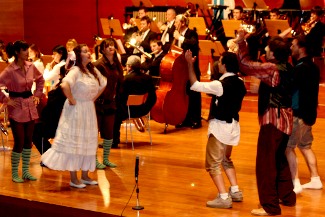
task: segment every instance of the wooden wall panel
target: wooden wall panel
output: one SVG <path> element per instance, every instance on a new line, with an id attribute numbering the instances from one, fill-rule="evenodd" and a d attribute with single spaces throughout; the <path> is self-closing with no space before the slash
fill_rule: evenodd
<path id="1" fill-rule="evenodd" d="M 38 44 L 38 45 L 44 54 L 50 54 L 53 47 L 58 44 L 62 44 L 64 45 L 69 38 L 75 38 L 80 43 L 85 43 L 89 45 L 93 45 L 93 35 L 97 33 L 96 18 L 96 5 L 93 0 L 85 0 L 81 1 L 77 0 L 62 1 L 54 0 L 24 0 L 25 39 L 29 42 Z"/>
<path id="2" fill-rule="evenodd" d="M 1 0 L 0 3 L 0 39 L 6 42 L 6 43 L 12 41 L 19 39 L 22 39 L 24 35 L 23 18 L 23 0 Z"/>

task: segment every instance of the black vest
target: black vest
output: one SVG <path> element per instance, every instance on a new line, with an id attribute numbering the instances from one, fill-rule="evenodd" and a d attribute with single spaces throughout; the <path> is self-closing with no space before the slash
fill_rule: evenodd
<path id="1" fill-rule="evenodd" d="M 271 107 L 280 109 L 281 108 L 290 108 L 292 104 L 293 85 L 294 73 L 293 66 L 286 62 L 287 63 L 277 63 L 277 67 L 279 71 L 280 79 L 280 83 L 276 87 L 272 87 L 262 82 L 260 84 L 259 91 L 258 108 L 258 112 L 259 116 L 263 116 L 266 110 Z M 280 114 L 278 111 L 278 118 Z"/>
<path id="2" fill-rule="evenodd" d="M 242 101 L 246 93 L 246 89 L 243 81 L 236 75 L 227 77 L 220 81 L 223 87 L 223 95 L 219 97 L 213 94 L 210 106 L 209 120 L 214 118 L 220 120 L 226 121 L 227 123 L 231 123 L 233 118 L 239 122 L 239 112 L 241 108 Z M 215 104 L 216 99 L 218 99 L 218 105 Z"/>

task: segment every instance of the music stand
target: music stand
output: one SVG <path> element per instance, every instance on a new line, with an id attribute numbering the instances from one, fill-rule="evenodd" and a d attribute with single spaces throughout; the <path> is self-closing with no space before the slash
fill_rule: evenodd
<path id="1" fill-rule="evenodd" d="M 148 7 L 152 7 L 154 6 L 151 2 L 150 0 L 132 0 L 133 5 L 136 7 L 142 7 L 140 6 Z"/>
<path id="2" fill-rule="evenodd" d="M 158 27 L 156 22 L 152 21 L 150 26 L 150 30 L 159 34 L 161 33 L 160 29 L 158 28 L 160 27 Z"/>
<path id="3" fill-rule="evenodd" d="M 125 54 L 126 52 L 123 45 L 122 41 L 119 39 L 114 40 L 116 41 L 118 49 L 118 53 L 121 54 Z"/>
<path id="4" fill-rule="evenodd" d="M 237 20 L 222 20 L 222 23 L 225 34 L 226 37 L 230 37 L 232 38 L 236 37 L 237 32 L 240 28 L 240 26 L 242 22 L 243 21 Z"/>
<path id="5" fill-rule="evenodd" d="M 213 57 L 219 57 L 225 50 L 223 46 L 220 41 L 203 40 L 199 40 L 200 54 L 200 55 L 211 56 L 209 55 L 213 54 Z"/>
<path id="6" fill-rule="evenodd" d="M 141 20 L 137 18 L 135 20 L 136 25 L 139 30 L 141 29 L 141 22 L 140 24 Z"/>
<path id="7" fill-rule="evenodd" d="M 265 0 L 243 0 L 243 4 L 244 3 L 246 8 L 255 8 L 255 3 L 256 5 L 256 9 L 269 9 L 269 5 L 268 7 L 265 2 L 263 1 Z"/>
<path id="8" fill-rule="evenodd" d="M 271 37 L 276 36 L 277 36 L 281 33 L 290 28 L 289 24 L 287 20 L 275 20 L 265 19 L 265 24 L 268 32 Z M 287 37 L 292 37 L 291 32 L 290 32 Z"/>
<path id="9" fill-rule="evenodd" d="M 119 20 L 117 19 L 112 19 L 102 18 L 100 19 L 104 35 L 116 36 L 123 36 L 124 34 L 122 30 L 122 28 Z"/>
<path id="10" fill-rule="evenodd" d="M 207 74 L 205 75 L 204 76 L 202 72 L 203 77 L 204 77 L 209 80 L 210 80 L 211 76 L 211 66 L 213 67 L 215 61 L 218 60 L 221 55 L 225 50 L 220 41 L 203 40 L 199 40 L 200 53 L 199 53 L 201 57 L 204 56 L 210 57 L 208 59 L 208 64 L 204 66 L 207 66 Z M 204 68 L 203 71 L 205 70 Z"/>
<path id="11" fill-rule="evenodd" d="M 205 36 L 206 34 L 206 25 L 203 17 L 189 17 L 189 27 L 190 29 L 194 29 L 194 27 L 196 28 L 198 35 L 203 36 L 201 35 Z"/>

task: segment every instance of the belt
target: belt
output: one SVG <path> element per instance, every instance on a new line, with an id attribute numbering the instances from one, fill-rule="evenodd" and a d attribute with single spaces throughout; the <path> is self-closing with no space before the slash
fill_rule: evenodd
<path id="1" fill-rule="evenodd" d="M 33 95 L 31 92 L 32 91 L 17 92 L 9 91 L 9 96 L 15 98 L 20 97 L 24 98 L 28 98 Z"/>

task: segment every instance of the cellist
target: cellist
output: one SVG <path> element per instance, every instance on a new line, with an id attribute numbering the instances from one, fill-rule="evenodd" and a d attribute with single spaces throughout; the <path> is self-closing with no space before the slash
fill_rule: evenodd
<path id="1" fill-rule="evenodd" d="M 174 23 L 176 29 L 173 34 L 176 41 L 175 45 L 182 48 L 184 53 L 188 50 L 191 50 L 193 56 L 196 56 L 196 59 L 194 63 L 194 69 L 197 80 L 200 81 L 199 57 L 199 44 L 198 35 L 196 31 L 188 28 L 189 22 L 189 18 L 182 14 L 177 15 L 175 21 L 175 25 Z M 188 82 L 186 87 L 189 98 L 188 111 L 185 120 L 180 124 L 176 125 L 176 128 L 187 127 L 191 127 L 192 129 L 196 129 L 201 127 L 201 93 L 190 90 L 190 83 Z"/>

